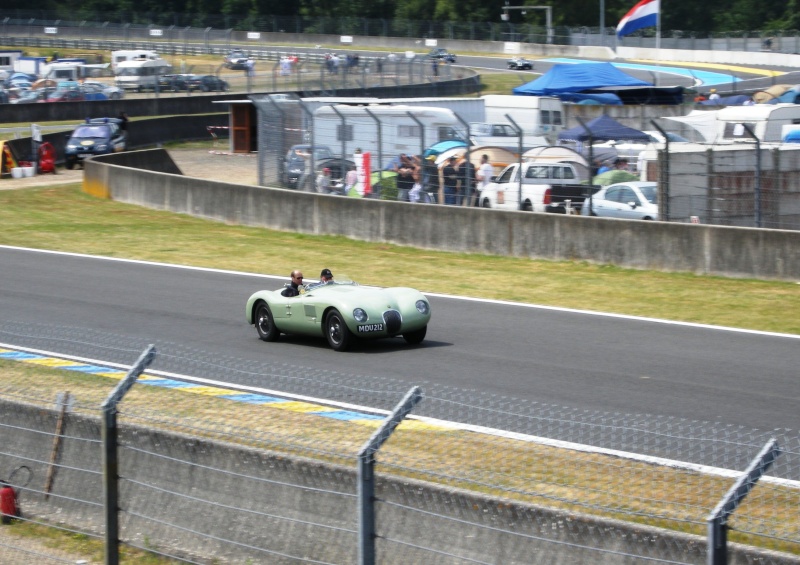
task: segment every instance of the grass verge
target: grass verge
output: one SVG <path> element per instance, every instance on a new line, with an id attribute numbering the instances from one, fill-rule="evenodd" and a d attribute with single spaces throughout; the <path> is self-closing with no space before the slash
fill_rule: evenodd
<path id="1" fill-rule="evenodd" d="M 635 270 L 580 262 L 535 261 L 526 259 L 422 250 L 387 244 L 366 243 L 341 237 L 315 236 L 231 225 L 94 198 L 81 192 L 79 184 L 0 192 L 0 244 L 253 272 L 284 274 L 297 267 L 312 272 L 324 266 L 364 284 L 387 286 L 398 280 L 422 291 L 489 298 L 793 334 L 800 334 L 800 317 L 788 314 L 800 312 L 800 284 Z"/>

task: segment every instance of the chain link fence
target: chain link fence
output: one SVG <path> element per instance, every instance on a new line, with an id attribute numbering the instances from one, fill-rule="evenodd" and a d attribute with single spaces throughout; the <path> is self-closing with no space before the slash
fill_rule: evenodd
<path id="1" fill-rule="evenodd" d="M 116 12 L 84 11 L 80 21 L 71 20 L 75 15 L 41 11 L 7 10 L 0 26 L 3 35 L 31 36 L 43 33 L 45 28 L 74 29 L 73 33 L 82 38 L 119 39 L 167 44 L 198 42 L 228 44 L 232 41 L 255 41 L 253 33 L 274 33 L 407 38 L 437 38 L 445 40 L 468 40 L 613 47 L 616 43 L 615 28 L 592 26 L 569 27 L 565 26 L 545 27 L 543 14 L 540 23 L 501 21 L 499 6 L 496 21 L 471 22 L 430 20 L 420 21 L 397 18 L 379 19 L 348 17 L 318 17 L 287 16 L 138 13 L 121 10 Z M 660 47 L 668 49 L 748 51 L 800 52 L 800 35 L 797 30 L 734 30 L 722 32 L 703 32 L 679 30 L 661 30 Z M 643 30 L 625 38 L 623 45 L 637 47 L 656 47 L 656 39 L 652 30 Z"/>
<path id="2" fill-rule="evenodd" d="M 776 438 L 782 453 L 730 520 L 730 563 L 800 564 L 800 437 L 792 430 L 760 430 L 652 415 L 591 412 L 419 382 L 425 397 L 376 455 L 375 550 L 379 563 L 705 563 L 707 555 L 705 538 L 707 516 L 769 439 Z M 358 563 L 360 534 L 357 459 L 360 448 L 408 389 L 409 384 L 381 378 L 226 358 L 170 343 L 158 343 L 156 360 L 118 406 L 119 534 L 123 547 L 160 554 L 187 563 Z M 3 322 L 0 326 L 0 430 L 0 478 L 25 465 L 33 479 L 18 488 L 23 523 L 103 542 L 105 535 L 100 405 L 147 344 L 127 337 L 83 329 Z M 17 528 L 0 528 L 0 561 L 15 562 L 31 551 L 57 563 L 62 554 L 41 544 L 32 548 L 10 537 Z M 73 359 L 53 360 L 41 351 L 57 350 Z M 64 380 L 65 369 L 81 377 Z M 36 364 L 61 370 L 32 370 Z"/>

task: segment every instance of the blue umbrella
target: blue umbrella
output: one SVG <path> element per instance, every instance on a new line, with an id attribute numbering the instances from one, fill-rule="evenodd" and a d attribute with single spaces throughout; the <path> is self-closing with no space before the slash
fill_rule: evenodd
<path id="1" fill-rule="evenodd" d="M 427 157 L 432 155 L 436 156 L 445 151 L 455 148 L 462 147 L 466 147 L 467 143 L 461 140 L 449 140 L 445 141 L 442 141 L 435 144 L 425 150 L 423 157 Z"/>

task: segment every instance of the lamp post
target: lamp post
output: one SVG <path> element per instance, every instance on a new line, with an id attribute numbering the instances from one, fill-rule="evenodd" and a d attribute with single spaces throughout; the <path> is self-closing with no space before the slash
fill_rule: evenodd
<path id="1" fill-rule="evenodd" d="M 600 45 L 605 47 L 605 32 L 604 34 L 605 26 L 605 0 L 600 0 L 600 13 L 599 17 L 600 35 Z"/>
<path id="2" fill-rule="evenodd" d="M 506 1 L 506 5 L 503 6 L 503 12 L 501 16 L 502 21 L 509 21 L 510 17 L 508 11 L 511 10 L 521 10 L 524 15 L 527 10 L 545 10 L 546 16 L 546 30 L 547 44 L 552 43 L 553 32 L 552 25 L 552 6 L 533 6 L 529 5 L 519 6 L 510 6 Z"/>

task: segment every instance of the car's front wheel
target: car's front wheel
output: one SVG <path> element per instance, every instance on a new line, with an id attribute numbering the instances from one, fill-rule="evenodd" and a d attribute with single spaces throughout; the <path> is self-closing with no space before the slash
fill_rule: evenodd
<path id="1" fill-rule="evenodd" d="M 332 310 L 325 319 L 325 334 L 330 347 L 335 351 L 339 352 L 346 351 L 349 347 L 353 339 L 353 337 L 342 316 L 337 310 Z"/>
<path id="2" fill-rule="evenodd" d="M 268 305 L 262 302 L 256 307 L 255 318 L 254 320 L 256 329 L 261 340 L 269 342 L 273 342 L 277 340 L 280 334 L 280 332 L 275 325 L 274 320 Z"/>
<path id="3" fill-rule="evenodd" d="M 425 326 L 419 330 L 411 332 L 407 332 L 403 334 L 403 339 L 409 344 L 415 345 L 421 343 L 424 339 L 426 335 L 427 330 L 427 326 Z"/>

